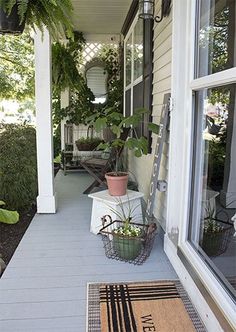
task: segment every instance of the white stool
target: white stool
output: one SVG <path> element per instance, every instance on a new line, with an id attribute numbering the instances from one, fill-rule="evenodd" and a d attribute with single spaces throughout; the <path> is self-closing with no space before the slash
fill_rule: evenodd
<path id="1" fill-rule="evenodd" d="M 143 223 L 141 200 L 142 196 L 143 198 L 143 193 L 138 192 L 130 190 L 127 190 L 127 195 L 121 196 L 113 196 L 109 195 L 108 190 L 104 190 L 96 193 L 90 194 L 87 196 L 93 199 L 93 203 L 92 210 L 90 232 L 91 232 L 97 235 L 102 227 L 101 217 L 105 215 L 110 215 L 113 220 L 117 220 L 120 218 L 110 209 L 112 209 L 120 213 L 121 209 L 120 205 L 122 204 L 125 212 L 129 211 L 130 207 L 132 212 L 133 209 L 132 222 Z"/>

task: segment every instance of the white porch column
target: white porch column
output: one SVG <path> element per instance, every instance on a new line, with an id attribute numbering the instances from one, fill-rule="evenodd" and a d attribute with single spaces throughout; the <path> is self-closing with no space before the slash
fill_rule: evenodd
<path id="1" fill-rule="evenodd" d="M 61 93 L 61 108 L 65 108 L 69 106 L 69 88 L 65 90 Z M 62 151 L 65 147 L 65 128 L 66 120 L 68 119 L 64 118 L 66 119 L 61 120 L 61 149 Z"/>
<path id="2" fill-rule="evenodd" d="M 54 189 L 53 149 L 53 142 L 52 138 L 53 134 L 52 127 L 52 116 L 51 89 L 52 85 L 51 80 L 51 44 L 49 32 L 45 28 L 43 36 L 38 29 L 35 35 L 35 86 L 36 108 L 37 154 L 38 184 L 37 211 L 39 213 L 56 213 L 56 201 Z"/>

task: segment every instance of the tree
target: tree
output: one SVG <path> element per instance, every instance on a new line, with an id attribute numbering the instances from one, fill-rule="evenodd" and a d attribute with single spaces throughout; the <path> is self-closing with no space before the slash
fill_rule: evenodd
<path id="1" fill-rule="evenodd" d="M 83 62 L 83 52 L 86 42 L 81 32 L 74 32 L 74 39 L 68 38 L 66 43 L 57 42 L 52 45 L 52 71 L 53 93 L 53 108 L 54 124 L 56 125 L 60 123 L 61 119 L 68 117 L 70 122 L 77 124 L 84 122 L 86 117 L 92 114 L 94 107 L 92 101 L 94 100 L 94 96 L 92 92 L 88 87 L 85 79 L 80 69 Z M 60 103 L 60 93 L 67 88 L 70 88 L 70 106 L 61 110 Z"/>
<path id="2" fill-rule="evenodd" d="M 2 35 L 0 37 L 0 99 L 11 99 L 22 100 L 34 97 L 34 56 L 33 41 L 29 34 L 30 33 L 25 33 L 20 36 Z"/>
<path id="3" fill-rule="evenodd" d="M 232 67 L 232 54 L 234 51 L 230 42 L 229 39 L 230 34 L 234 33 L 234 25 L 230 25 L 230 10 L 229 6 L 226 1 L 226 5 L 220 11 L 216 12 L 210 23 L 200 29 L 199 42 L 200 49 L 208 49 L 208 71 L 213 74 L 230 68 Z M 223 88 L 215 87 L 217 88 L 212 88 L 209 96 L 209 100 L 213 105 L 220 100 L 224 104 L 229 104 L 229 92 L 227 86 L 226 88 L 222 87 Z M 233 28 L 233 32 L 229 29 Z"/>

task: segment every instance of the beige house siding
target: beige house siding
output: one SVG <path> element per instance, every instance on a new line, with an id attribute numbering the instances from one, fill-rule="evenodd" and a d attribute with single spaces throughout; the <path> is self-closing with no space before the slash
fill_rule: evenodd
<path id="1" fill-rule="evenodd" d="M 169 17 L 163 19 L 161 23 L 154 22 L 154 33 L 153 78 L 153 122 L 159 123 L 164 94 L 170 92 L 171 86 L 171 63 L 172 49 L 171 51 L 172 43 L 172 18 L 170 13 Z M 130 155 L 129 162 L 129 168 L 134 174 L 139 185 L 139 190 L 145 194 L 145 200 L 148 197 L 150 180 L 152 170 L 154 153 L 144 156 L 140 158 L 136 158 Z M 161 193 L 157 191 L 156 194 L 156 198 L 154 215 L 160 223 L 164 230 L 166 225 L 166 211 L 167 207 L 166 200 L 166 193 Z M 168 134 L 163 152 L 159 179 L 167 180 L 168 168 Z M 152 152 L 154 152 L 157 138 L 156 135 L 153 135 L 152 148 Z M 156 1 L 157 14 L 161 6 L 160 1 Z"/>

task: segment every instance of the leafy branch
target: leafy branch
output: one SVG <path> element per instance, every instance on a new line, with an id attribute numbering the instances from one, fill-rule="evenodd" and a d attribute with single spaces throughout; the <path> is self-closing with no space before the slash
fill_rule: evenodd
<path id="1" fill-rule="evenodd" d="M 15 61 L 5 57 L 1 56 L 0 55 L 0 59 L 10 62 L 15 65 L 19 66 L 26 69 L 27 67 L 18 62 Z"/>

